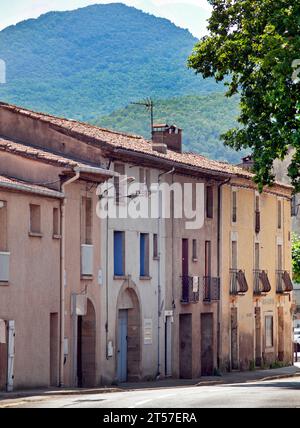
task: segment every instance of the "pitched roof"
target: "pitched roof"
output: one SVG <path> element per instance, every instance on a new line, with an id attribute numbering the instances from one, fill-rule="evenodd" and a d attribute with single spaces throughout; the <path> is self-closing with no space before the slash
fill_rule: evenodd
<path id="1" fill-rule="evenodd" d="M 44 162 L 63 167 L 69 167 L 73 168 L 79 166 L 85 166 L 87 165 L 61 155 L 57 155 L 53 153 L 35 147 L 29 146 L 25 144 L 18 143 L 9 139 L 0 137 L 0 151 L 4 151 L 15 154 L 20 156 L 38 160 Z"/>
<path id="2" fill-rule="evenodd" d="M 158 160 L 163 159 L 177 163 L 183 166 L 186 165 L 190 167 L 202 168 L 208 171 L 228 174 L 248 178 L 252 178 L 253 174 L 240 167 L 223 162 L 211 160 L 199 154 L 193 153 L 179 153 L 168 149 L 166 153 L 160 153 L 153 150 L 151 142 L 140 136 L 118 132 L 102 128 L 89 124 L 78 121 L 67 119 L 29 110 L 5 103 L 0 103 L 1 108 L 41 121 L 45 122 L 68 132 L 78 138 L 81 136 L 88 137 L 90 141 L 104 147 L 114 149 L 123 149 L 131 152 L 149 155 Z"/>
<path id="3" fill-rule="evenodd" d="M 78 139 L 82 138 L 91 143 L 109 150 L 120 150 L 123 154 L 124 151 L 130 155 L 135 155 L 146 156 L 156 163 L 160 161 L 171 162 L 172 166 L 186 168 L 195 172 L 199 170 L 208 174 L 224 176 L 244 178 L 253 182 L 254 174 L 240 166 L 233 165 L 226 162 L 217 161 L 209 159 L 197 153 L 187 152 L 181 153 L 168 149 L 166 153 L 161 153 L 152 149 L 152 142 L 140 136 L 98 127 L 90 124 L 70 119 L 62 118 L 47 114 L 33 111 L 6 103 L 0 102 L 0 107 L 33 119 L 47 123 L 61 132 L 64 132 Z M 41 160 L 47 153 L 49 161 L 51 156 L 56 157 L 56 162 L 76 162 L 64 157 L 51 154 L 35 148 L 39 152 L 36 156 L 41 156 Z M 292 186 L 283 183 L 275 182 L 276 186 L 291 190 Z M 75 163 L 80 166 L 77 162 Z"/>
<path id="4" fill-rule="evenodd" d="M 4 176 L 0 175 L 0 191 L 2 187 L 3 188 L 10 190 L 18 191 L 37 194 L 41 196 L 51 197 L 58 198 L 63 198 L 63 194 L 61 192 L 50 189 L 44 186 L 39 185 L 28 182 L 11 177 Z"/>

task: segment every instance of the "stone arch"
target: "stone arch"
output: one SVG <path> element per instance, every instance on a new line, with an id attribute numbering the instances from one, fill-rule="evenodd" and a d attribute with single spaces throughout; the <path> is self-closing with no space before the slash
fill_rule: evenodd
<path id="1" fill-rule="evenodd" d="M 140 380 L 141 376 L 141 309 L 139 296 L 137 288 L 133 281 L 129 279 L 125 281 L 119 293 L 117 304 L 117 327 L 116 335 L 117 341 L 116 376 L 119 382 L 126 381 L 135 381 Z M 126 364 L 126 375 L 125 375 L 123 366 L 123 376 L 121 373 L 120 366 Z M 127 326 L 127 334 L 125 331 L 125 323 Z M 124 341 L 124 335 L 126 334 L 126 344 Z M 124 354 L 126 347 L 126 357 Z"/>

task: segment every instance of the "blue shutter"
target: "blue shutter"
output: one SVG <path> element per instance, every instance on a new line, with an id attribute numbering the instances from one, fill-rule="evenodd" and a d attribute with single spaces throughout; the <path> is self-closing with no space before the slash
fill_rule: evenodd
<path id="1" fill-rule="evenodd" d="M 123 266 L 124 266 L 123 261 L 123 256 L 124 258 L 123 251 L 123 239 L 124 235 L 123 232 L 114 232 L 114 275 L 119 276 L 124 275 Z"/>
<path id="2" fill-rule="evenodd" d="M 145 234 L 141 234 L 140 237 L 140 276 L 145 276 Z"/>

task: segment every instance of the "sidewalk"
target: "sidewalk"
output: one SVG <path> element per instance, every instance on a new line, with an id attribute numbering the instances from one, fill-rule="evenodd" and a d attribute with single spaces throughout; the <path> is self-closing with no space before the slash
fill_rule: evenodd
<path id="1" fill-rule="evenodd" d="M 132 390 L 149 389 L 197 386 L 216 385 L 220 384 L 243 383 L 251 382 L 260 380 L 263 381 L 282 378 L 300 376 L 300 363 L 295 363 L 295 366 L 281 368 L 251 371 L 226 373 L 221 376 L 202 377 L 198 379 L 175 379 L 171 378 L 156 381 L 129 383 L 123 383 L 115 387 L 103 387 L 86 389 L 84 388 L 54 388 L 17 391 L 10 393 L 4 392 L 0 392 L 0 402 L 3 400 L 11 400 L 29 397 L 39 397 L 44 398 L 49 397 L 79 395 L 98 394 L 120 392 Z"/>

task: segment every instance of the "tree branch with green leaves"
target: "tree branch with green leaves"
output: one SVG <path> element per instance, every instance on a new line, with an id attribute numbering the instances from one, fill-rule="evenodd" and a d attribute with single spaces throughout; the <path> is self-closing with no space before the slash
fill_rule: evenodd
<path id="1" fill-rule="evenodd" d="M 227 96 L 240 95 L 240 114 L 237 127 L 229 130 L 222 136 L 225 144 L 237 150 L 248 148 L 253 157 L 255 178 L 260 190 L 266 185 L 272 185 L 274 178 L 272 168 L 274 159 L 283 159 L 290 150 L 294 150 L 288 173 L 296 190 L 300 191 L 300 84 L 297 80 L 297 70 L 293 67 L 300 56 L 300 3 L 293 0 L 210 0 L 213 10 L 208 26 L 209 34 L 199 41 L 188 61 L 189 66 L 205 78 L 214 77 L 216 81 L 224 81 L 228 87 Z"/>

